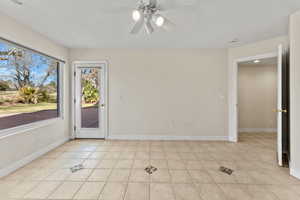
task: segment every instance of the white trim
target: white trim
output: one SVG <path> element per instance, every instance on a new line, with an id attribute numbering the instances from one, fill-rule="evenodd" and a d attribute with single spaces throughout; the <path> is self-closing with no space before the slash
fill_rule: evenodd
<path id="1" fill-rule="evenodd" d="M 61 119 L 65 119 L 65 106 L 64 108 L 65 102 L 64 104 L 65 98 L 64 96 L 65 92 L 65 74 L 65 68 L 67 65 L 65 63 L 61 62 L 59 64 L 59 100 L 58 98 L 59 104 L 59 116 Z"/>
<path id="2" fill-rule="evenodd" d="M 278 48 L 277 65 L 277 108 L 278 110 L 282 110 L 282 69 L 283 57 L 282 57 L 284 50 L 282 45 L 280 44 Z M 282 154 L 282 112 L 277 112 L 277 130 L 278 128 L 277 135 L 277 155 L 279 167 L 283 165 Z"/>
<path id="3" fill-rule="evenodd" d="M 300 179 L 300 171 L 296 170 L 292 168 L 290 168 L 290 175 L 291 175 L 299 179 Z"/>
<path id="4" fill-rule="evenodd" d="M 108 71 L 109 63 L 106 59 L 101 61 L 73 61 L 72 63 L 71 76 L 72 76 L 71 81 L 72 79 L 71 86 L 71 110 L 70 112 L 72 116 L 71 119 L 71 139 L 72 139 L 76 138 L 76 134 L 74 130 L 74 126 L 76 125 L 76 121 L 75 114 L 76 106 L 74 102 L 76 93 L 75 82 L 76 84 L 76 76 L 75 78 L 74 74 L 76 71 L 76 66 L 82 64 L 96 64 L 103 65 L 105 87 L 104 90 L 104 94 L 105 98 L 104 101 L 105 106 L 104 121 L 104 130 L 105 134 L 104 135 L 104 139 L 108 138 L 109 136 L 109 130 L 108 126 L 109 126 L 108 122 L 109 110 L 108 91 L 109 84 L 108 77 L 109 69 Z M 96 138 L 93 136 L 89 137 L 92 138 Z M 79 138 L 83 138 L 85 137 L 81 137 Z"/>
<path id="5" fill-rule="evenodd" d="M 200 141 L 228 141 L 228 137 L 226 136 L 172 136 L 154 135 L 113 135 L 111 134 L 108 138 L 108 139 L 117 140 L 181 140 Z"/>
<path id="6" fill-rule="evenodd" d="M 48 126 L 54 124 L 58 122 L 62 121 L 64 120 L 60 117 L 58 118 L 56 118 L 45 120 L 35 122 L 23 125 L 12 128 L 7 129 L 0 131 L 0 140 L 8 137 L 14 135 L 20 134 L 26 132 L 27 132 L 40 128 Z"/>
<path id="7" fill-rule="evenodd" d="M 71 100 L 70 98 L 71 102 L 71 106 L 70 110 L 71 120 L 70 135 L 70 139 L 74 139 L 76 138 L 75 133 L 74 127 L 75 125 L 75 101 L 74 103 L 75 99 L 75 76 L 74 74 L 76 70 L 75 67 L 75 63 L 77 62 L 73 62 L 72 64 L 71 71 L 71 79 L 70 77 L 71 83 L 71 95 L 70 93 Z"/>
<path id="8" fill-rule="evenodd" d="M 237 142 L 238 140 L 238 63 L 241 62 L 249 61 L 259 59 L 270 58 L 277 57 L 279 53 L 275 52 L 271 52 L 271 53 L 247 57 L 240 58 L 233 61 L 232 66 L 231 65 L 228 67 L 234 67 L 233 68 L 232 73 L 228 75 L 229 80 L 233 81 L 233 85 L 230 89 L 229 87 L 228 96 L 228 105 L 229 113 L 228 111 L 229 119 L 229 126 L 228 124 L 229 130 L 229 140 L 232 142 Z"/>
<path id="9" fill-rule="evenodd" d="M 24 166 L 29 163 L 43 155 L 52 150 L 63 144 L 69 140 L 69 138 L 64 138 L 66 139 L 63 139 L 51 144 L 44 148 L 18 161 L 13 163 L 6 167 L 0 170 L 0 178 L 5 176 Z"/>
<path id="10" fill-rule="evenodd" d="M 260 133 L 258 132 L 267 133 L 275 133 L 277 132 L 277 128 L 241 128 L 240 127 L 239 132 L 255 133 Z"/>

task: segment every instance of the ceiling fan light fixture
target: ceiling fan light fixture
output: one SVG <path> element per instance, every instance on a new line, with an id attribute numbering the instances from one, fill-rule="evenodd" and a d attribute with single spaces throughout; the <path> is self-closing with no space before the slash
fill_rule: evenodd
<path id="1" fill-rule="evenodd" d="M 165 21 L 165 18 L 159 15 L 160 16 L 157 16 L 155 20 L 155 24 L 159 27 L 163 26 Z"/>
<path id="2" fill-rule="evenodd" d="M 154 28 L 161 28 L 167 31 L 171 30 L 174 26 L 174 24 L 169 20 L 163 16 L 159 14 L 161 10 L 157 3 L 157 0 L 139 0 L 139 4 L 138 5 L 132 12 L 132 17 L 135 22 L 135 24 L 129 33 L 133 34 L 137 34 L 144 26 L 146 33 L 150 34 L 154 32 Z"/>
<path id="3" fill-rule="evenodd" d="M 133 20 L 137 22 L 138 21 L 141 19 L 141 12 L 139 10 L 135 10 L 132 12 L 132 16 Z"/>

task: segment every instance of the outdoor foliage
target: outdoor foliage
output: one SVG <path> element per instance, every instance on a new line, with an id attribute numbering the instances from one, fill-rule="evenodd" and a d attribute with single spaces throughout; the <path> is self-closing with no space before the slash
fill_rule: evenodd
<path id="1" fill-rule="evenodd" d="M 97 88 L 92 82 L 93 81 L 88 80 L 84 80 L 83 83 L 83 91 L 82 91 L 85 104 L 86 103 L 97 103 L 99 99 L 99 92 Z"/>
<path id="2" fill-rule="evenodd" d="M 43 89 L 39 89 L 38 92 L 38 102 L 51 102 L 51 96 L 50 96 L 48 91 L 44 89 L 43 91 Z M 56 103 L 54 102 L 53 102 L 51 103 Z"/>
<path id="3" fill-rule="evenodd" d="M 51 102 L 51 97 L 46 90 L 35 88 L 28 86 L 26 87 L 20 88 L 19 93 L 19 97 L 20 95 L 19 101 L 24 102 L 22 103 L 32 104 L 36 104 L 42 102 Z M 51 103 L 55 103 L 55 100 L 54 102 Z"/>
<path id="4" fill-rule="evenodd" d="M 16 45 L 0 41 L 0 125 L 0 129 L 10 128 L 30 123 L 48 119 L 59 117 L 58 90 L 59 64 L 56 60 L 27 49 L 17 47 Z"/>
<path id="5" fill-rule="evenodd" d="M 9 84 L 5 81 L 0 81 L 0 91 L 6 91 L 10 89 L 10 88 Z"/>
<path id="6" fill-rule="evenodd" d="M 42 102 L 55 103 L 57 102 L 56 98 L 57 88 L 57 82 L 58 64 L 55 60 L 27 50 L 21 48 L 17 48 L 9 45 L 0 43 L 0 54 L 1 58 L 0 63 L 0 91 L 14 91 L 16 92 L 11 94 L 7 93 L 0 94 L 0 103 L 10 103 L 14 106 L 16 103 L 31 104 L 36 104 Z"/>
<path id="7" fill-rule="evenodd" d="M 12 48 L 8 47 L 7 51 L 1 51 L 1 54 L 8 54 L 4 56 L 7 60 L 1 62 L 0 67 L 5 70 L 1 78 L 12 81 L 15 89 L 19 89 L 26 86 L 37 87 L 43 87 L 45 83 L 55 76 L 57 72 L 57 62 L 52 59 L 21 49 Z"/>
<path id="8" fill-rule="evenodd" d="M 31 87 L 23 87 L 19 89 L 20 101 L 21 101 L 24 103 L 30 104 L 28 103 L 37 104 L 38 102 L 39 95 L 38 93 L 38 89 Z"/>

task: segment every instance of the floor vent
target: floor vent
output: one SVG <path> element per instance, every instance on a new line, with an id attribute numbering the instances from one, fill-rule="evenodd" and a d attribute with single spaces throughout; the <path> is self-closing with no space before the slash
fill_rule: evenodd
<path id="1" fill-rule="evenodd" d="M 155 172 L 156 170 L 157 172 L 157 168 L 153 166 L 149 165 L 151 166 L 146 167 L 145 170 L 148 174 L 151 174 Z"/>
<path id="2" fill-rule="evenodd" d="M 223 166 L 222 165 L 219 169 L 220 171 L 229 175 L 231 175 L 233 172 L 233 170 L 225 167 Z"/>
<path id="3" fill-rule="evenodd" d="M 85 168 L 83 166 L 82 164 L 77 164 L 79 165 L 76 165 L 70 168 L 71 172 L 74 173 Z"/>

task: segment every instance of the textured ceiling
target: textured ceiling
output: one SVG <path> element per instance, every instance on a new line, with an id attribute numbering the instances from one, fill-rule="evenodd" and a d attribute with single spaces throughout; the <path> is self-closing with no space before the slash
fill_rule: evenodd
<path id="1" fill-rule="evenodd" d="M 24 2 L 22 6 L 12 3 L 11 0 L 0 0 L 0 11 L 14 18 L 18 21 L 31 27 L 35 30 L 55 41 L 68 47 L 105 48 L 126 48 L 128 47 L 139 48 L 221 48 L 229 46 L 228 42 L 236 38 L 240 39 L 240 44 L 253 42 L 277 36 L 286 35 L 288 30 L 288 15 L 300 9 L 300 0 L 295 0 L 185 0 L 158 0 L 164 9 L 162 14 L 176 24 L 175 29 L 169 32 L 159 30 L 151 35 L 147 35 L 144 31 L 137 35 L 130 35 L 129 32 L 133 24 L 131 17 L 131 11 L 137 6 L 137 0 L 21 0 Z"/>

